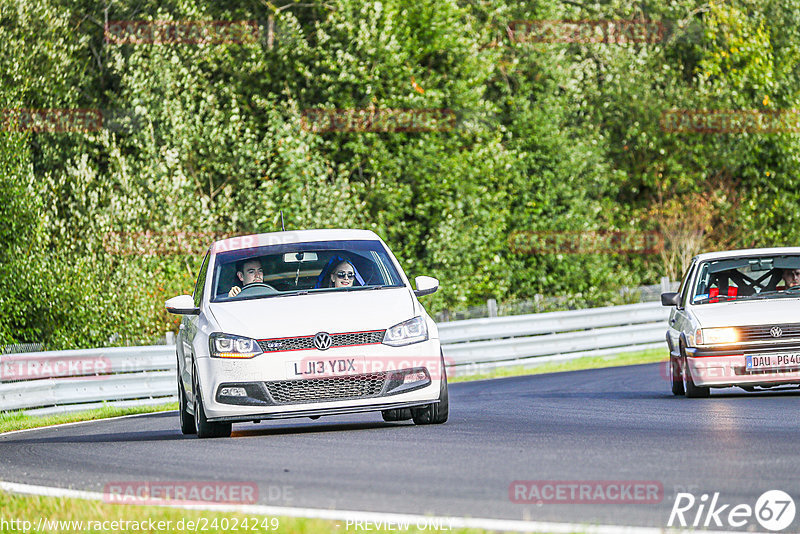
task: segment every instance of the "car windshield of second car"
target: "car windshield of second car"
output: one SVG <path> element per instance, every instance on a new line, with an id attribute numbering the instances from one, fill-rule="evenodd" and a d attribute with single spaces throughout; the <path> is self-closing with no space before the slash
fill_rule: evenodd
<path id="1" fill-rule="evenodd" d="M 354 241 L 331 241 L 267 246 L 219 253 L 216 258 L 213 286 L 213 302 L 218 302 L 290 295 L 398 287 L 403 285 L 402 280 L 383 245 L 378 241 Z"/>
<path id="2" fill-rule="evenodd" d="M 707 261 L 700 264 L 694 286 L 692 304 L 705 304 L 736 300 L 795 298 L 800 297 L 800 255 L 773 255 L 769 256 L 751 256 L 728 258 Z"/>

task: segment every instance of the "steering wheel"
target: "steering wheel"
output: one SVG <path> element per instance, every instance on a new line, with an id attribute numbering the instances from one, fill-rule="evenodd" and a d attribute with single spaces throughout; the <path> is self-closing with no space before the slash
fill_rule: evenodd
<path id="1" fill-rule="evenodd" d="M 242 288 L 242 290 L 235 297 L 248 296 L 258 296 L 262 295 L 275 294 L 280 292 L 270 285 L 265 283 L 257 283 L 252 283 Z"/>

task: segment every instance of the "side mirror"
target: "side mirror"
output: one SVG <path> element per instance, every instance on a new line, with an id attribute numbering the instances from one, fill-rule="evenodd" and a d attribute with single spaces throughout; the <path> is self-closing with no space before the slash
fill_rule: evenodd
<path id="1" fill-rule="evenodd" d="M 187 315 L 199 315 L 200 311 L 199 307 L 195 307 L 193 298 L 189 295 L 180 295 L 167 300 L 165 304 L 167 311 L 174 314 Z"/>
<path id="2" fill-rule="evenodd" d="M 419 276 L 415 278 L 415 282 L 417 289 L 413 291 L 417 297 L 419 297 L 431 294 L 437 291 L 439 286 L 439 281 L 435 278 L 427 276 Z"/>
<path id="3" fill-rule="evenodd" d="M 667 292 L 661 294 L 661 302 L 662 306 L 675 306 L 679 305 L 679 293 L 673 292 Z"/>

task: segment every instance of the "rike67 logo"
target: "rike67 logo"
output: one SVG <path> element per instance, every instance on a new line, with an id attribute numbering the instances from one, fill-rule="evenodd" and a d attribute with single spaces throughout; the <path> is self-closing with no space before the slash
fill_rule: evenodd
<path id="1" fill-rule="evenodd" d="M 704 493 L 698 499 L 691 493 L 682 492 L 677 494 L 666 527 L 678 526 L 683 527 L 730 527 L 739 528 L 747 526 L 752 527 L 753 518 L 762 528 L 775 532 L 784 530 L 794 521 L 796 511 L 794 500 L 786 492 L 779 490 L 769 490 L 760 495 L 753 506 L 746 503 L 733 504 L 724 502 L 720 497 L 720 493 L 716 492 L 711 495 Z"/>

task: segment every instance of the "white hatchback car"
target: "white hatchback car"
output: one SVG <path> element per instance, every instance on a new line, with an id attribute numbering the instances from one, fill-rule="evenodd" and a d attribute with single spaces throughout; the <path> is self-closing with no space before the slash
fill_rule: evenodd
<path id="1" fill-rule="evenodd" d="M 208 437 L 231 436 L 231 423 L 272 419 L 381 411 L 385 421 L 413 420 L 417 424 L 444 423 L 448 417 L 448 387 L 437 327 L 416 297 L 436 292 L 439 280 L 423 276 L 417 277 L 414 291 L 394 256 L 375 232 L 360 230 L 306 230 L 270 233 L 232 238 L 213 243 L 202 262 L 193 296 L 183 295 L 166 301 L 168 311 L 183 315 L 177 342 L 180 425 L 183 433 Z"/>
<path id="2" fill-rule="evenodd" d="M 749 391 L 788 385 L 800 385 L 800 247 L 739 250 L 700 254 L 693 259 L 683 278 L 678 292 L 661 294 L 662 305 L 672 306 L 666 339 L 670 353 L 669 374 L 673 394 L 691 397 L 708 397 L 711 388 L 737 386 Z"/>

